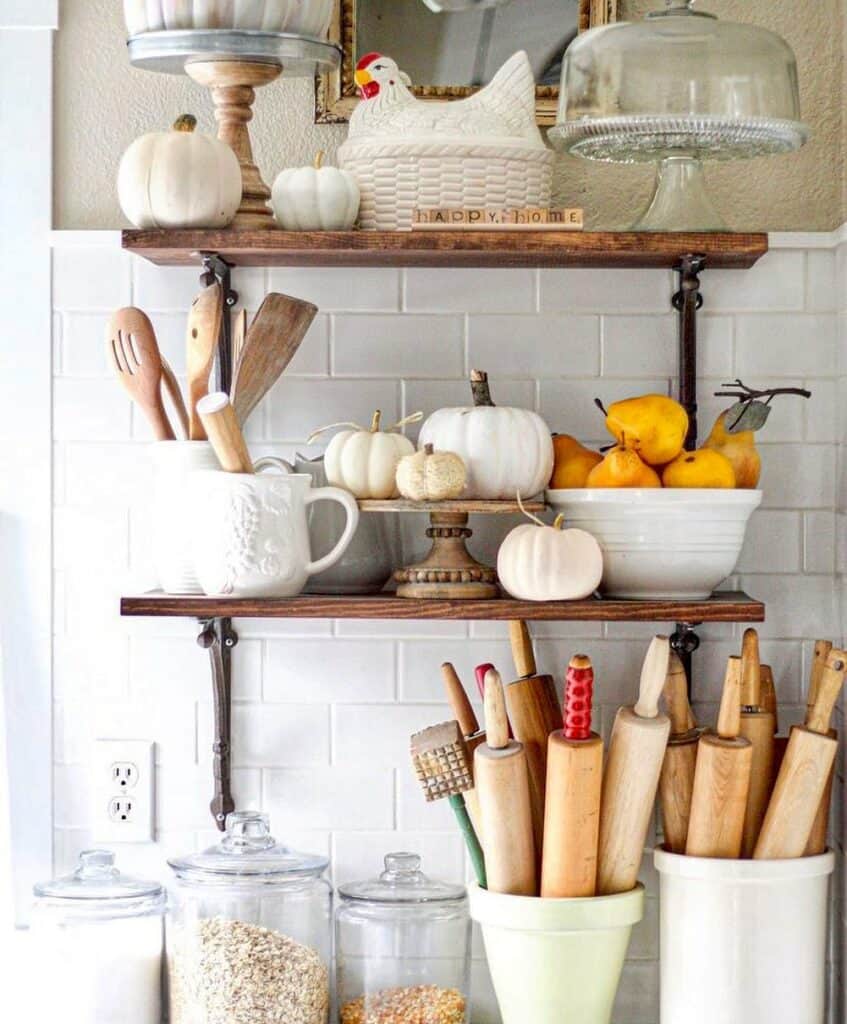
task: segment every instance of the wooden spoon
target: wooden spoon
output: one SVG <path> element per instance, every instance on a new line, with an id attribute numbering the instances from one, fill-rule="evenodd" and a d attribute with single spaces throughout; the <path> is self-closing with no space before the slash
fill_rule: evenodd
<path id="1" fill-rule="evenodd" d="M 162 354 L 161 358 L 162 368 L 162 383 L 169 396 L 180 423 L 184 437 L 188 439 L 190 430 L 188 414 L 177 377 L 166 359 Z"/>
<path id="2" fill-rule="evenodd" d="M 162 402 L 161 385 L 163 372 L 161 357 L 153 329 L 148 317 L 140 309 L 129 307 L 115 312 L 108 325 L 106 335 L 107 356 L 120 381 L 131 397 L 144 412 L 153 429 L 156 440 L 174 440 L 175 436 Z"/>
<path id="3" fill-rule="evenodd" d="M 189 440 L 207 440 L 206 434 L 196 408 L 198 401 L 208 394 L 209 380 L 215 357 L 223 314 L 223 298 L 220 284 L 215 282 L 202 290 L 195 300 L 189 313 L 187 332 L 187 365 L 189 408 Z"/>
<path id="4" fill-rule="evenodd" d="M 276 382 L 295 354 L 318 311 L 316 305 L 284 295 L 271 293 L 266 297 L 247 333 L 245 341 L 236 366 L 232 391 L 232 400 L 239 422 L 243 424 L 258 403 Z"/>

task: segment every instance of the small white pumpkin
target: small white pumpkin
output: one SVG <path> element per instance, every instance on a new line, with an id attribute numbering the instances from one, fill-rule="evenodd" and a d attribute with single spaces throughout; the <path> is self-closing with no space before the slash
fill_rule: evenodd
<path id="1" fill-rule="evenodd" d="M 402 457 L 414 453 L 415 449 L 411 441 L 401 433 L 380 431 L 381 413 L 376 411 L 369 431 L 355 424 L 333 424 L 352 428 L 340 432 L 333 437 L 324 455 L 324 467 L 329 484 L 346 489 L 359 499 L 389 499 L 399 496 L 396 484 L 397 467 Z M 323 431 L 331 428 L 326 426 L 309 437 L 309 443 Z M 413 416 L 395 425 L 396 428 L 414 420 Z"/>
<path id="2" fill-rule="evenodd" d="M 323 152 L 319 152 L 313 166 L 287 169 L 279 173 L 272 190 L 272 204 L 277 221 L 283 229 L 294 231 L 340 231 L 352 228 L 358 215 L 360 200 L 359 186 L 349 172 L 335 167 L 323 166 Z"/>
<path id="3" fill-rule="evenodd" d="M 461 457 L 451 452 L 435 452 L 432 445 L 427 444 L 419 452 L 403 457 L 397 467 L 396 482 L 401 496 L 412 501 L 442 501 L 458 498 L 463 492 L 467 475 L 466 467 Z"/>
<path id="4" fill-rule="evenodd" d="M 242 177 L 238 159 L 229 145 L 211 136 L 195 132 L 196 118 L 184 114 L 175 123 L 171 132 L 146 134 L 133 142 L 123 155 L 118 174 L 118 196 L 123 213 L 137 228 L 222 228 L 231 223 L 240 205 L 242 194 Z"/>
<path id="5" fill-rule="evenodd" d="M 495 406 L 491 400 L 487 376 L 483 371 L 474 370 L 470 375 L 474 407 L 448 408 L 437 410 L 423 424 L 419 440 L 421 445 L 432 444 L 436 450 L 447 450 L 457 453 L 467 465 L 468 477 L 464 495 L 467 499 L 512 500 L 516 492 L 528 497 L 537 494 L 546 487 L 553 469 L 554 453 L 550 429 L 541 417 L 533 411 L 517 408 Z"/>
<path id="6" fill-rule="evenodd" d="M 506 536 L 498 551 L 497 570 L 501 585 L 513 597 L 520 600 L 541 601 L 581 600 L 593 594 L 600 585 L 603 572 L 603 555 L 597 540 L 588 532 L 578 529 L 564 529 L 564 516 L 559 515 L 552 526 L 545 525 L 542 521 L 530 515 L 533 522 L 517 526 Z"/>

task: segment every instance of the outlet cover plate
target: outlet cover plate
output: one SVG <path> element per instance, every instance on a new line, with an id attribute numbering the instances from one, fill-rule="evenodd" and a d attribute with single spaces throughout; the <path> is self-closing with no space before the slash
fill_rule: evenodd
<path id="1" fill-rule="evenodd" d="M 107 844 L 152 842 L 154 837 L 154 743 L 145 740 L 96 739 L 91 765 L 92 782 L 94 841 Z"/>

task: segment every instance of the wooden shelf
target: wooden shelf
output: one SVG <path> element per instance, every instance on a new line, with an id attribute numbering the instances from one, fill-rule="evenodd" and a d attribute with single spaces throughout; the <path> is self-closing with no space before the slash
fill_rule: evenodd
<path id="1" fill-rule="evenodd" d="M 767 235 L 747 233 L 664 233 L 537 231 L 296 232 L 276 230 L 238 231 L 127 230 L 122 233 L 123 248 L 162 266 L 199 265 L 201 252 L 216 252 L 237 266 L 272 267 L 316 266 L 383 267 L 547 267 L 642 268 L 674 268 L 682 256 L 693 253 L 705 256 L 709 268 L 750 268 L 768 251 Z"/>
<path id="2" fill-rule="evenodd" d="M 214 618 L 268 618 L 500 620 L 617 621 L 657 621 L 697 623 L 708 622 L 762 622 L 765 618 L 765 606 L 742 592 L 722 592 L 705 601 L 633 601 L 597 599 L 569 602 L 529 602 L 506 598 L 482 600 L 446 600 L 399 598 L 389 593 L 373 596 L 330 596 L 308 595 L 282 599 L 211 598 L 202 596 L 172 596 L 154 592 L 143 595 L 122 597 L 120 614 L 127 616 Z"/>

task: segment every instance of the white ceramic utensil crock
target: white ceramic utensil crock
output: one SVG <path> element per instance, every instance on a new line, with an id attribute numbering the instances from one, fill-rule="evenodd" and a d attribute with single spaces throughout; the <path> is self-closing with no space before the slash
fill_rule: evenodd
<path id="1" fill-rule="evenodd" d="M 264 458 L 255 464 L 256 475 L 213 472 L 196 473 L 192 481 L 192 501 L 194 513 L 193 553 L 196 573 L 206 595 L 251 598 L 291 597 L 300 593 L 309 577 L 329 567 L 341 558 L 353 537 L 359 521 L 359 509 L 355 498 L 347 491 L 333 487 L 311 489 L 311 476 L 285 472 L 288 466 L 280 460 Z M 342 504 L 347 514 L 346 526 L 334 548 L 323 558 L 312 560 L 307 519 L 307 507 L 324 499 Z M 282 473 L 262 474 L 268 468 L 283 469 Z"/>

